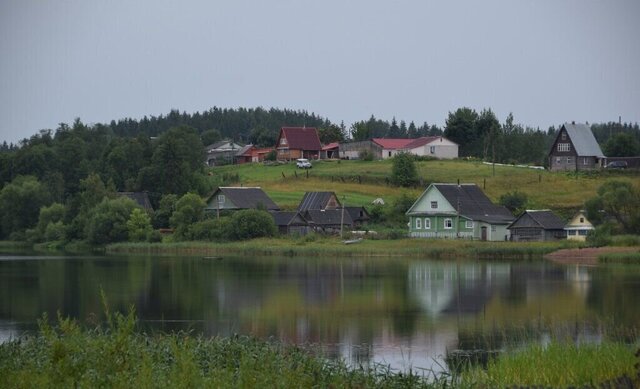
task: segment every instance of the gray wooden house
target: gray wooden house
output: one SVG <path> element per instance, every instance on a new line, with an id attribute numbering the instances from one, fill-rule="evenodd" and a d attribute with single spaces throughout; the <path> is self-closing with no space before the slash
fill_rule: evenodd
<path id="1" fill-rule="evenodd" d="M 523 213 L 507 227 L 511 235 L 511 240 L 523 242 L 530 241 L 546 241 L 562 239 L 566 239 L 565 222 L 550 210 L 528 210 Z"/>
<path id="2" fill-rule="evenodd" d="M 269 213 L 271 214 L 277 227 L 279 232 L 284 235 L 305 235 L 312 230 L 309 224 L 302 216 L 299 212 L 295 211 L 291 212 L 283 211 L 274 211 Z"/>
<path id="3" fill-rule="evenodd" d="M 549 170 L 554 171 L 581 171 L 599 169 L 605 157 L 589 126 L 585 124 L 572 122 L 573 123 L 566 123 L 561 127 L 551 148 L 548 155 L 549 161 Z"/>
<path id="4" fill-rule="evenodd" d="M 229 211 L 247 209 L 263 209 L 269 211 L 276 211 L 280 209 L 267 194 L 260 187 L 219 187 L 206 201 L 206 206 L 205 210 L 210 212 Z"/>

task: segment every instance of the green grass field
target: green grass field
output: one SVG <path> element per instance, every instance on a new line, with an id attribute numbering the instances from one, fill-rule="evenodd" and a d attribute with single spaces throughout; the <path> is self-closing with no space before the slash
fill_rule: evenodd
<path id="1" fill-rule="evenodd" d="M 391 173 L 392 163 L 389 159 L 384 161 L 314 161 L 313 168 L 308 171 L 297 170 L 294 163 L 268 166 L 260 164 L 250 164 L 218 167 L 210 170 L 212 176 L 233 173 L 239 174 L 239 185 L 262 187 L 273 200 L 283 208 L 288 209 L 295 208 L 306 191 L 334 191 L 346 205 L 369 205 L 374 198 L 382 197 L 386 202 L 392 201 L 404 193 L 416 199 L 429 183 L 476 183 L 493 201 L 497 201 L 502 194 L 516 190 L 525 193 L 529 199 L 529 208 L 549 208 L 567 217 L 576 210 L 582 208 L 585 200 L 595 196 L 597 189 L 606 181 L 612 179 L 625 180 L 639 186 L 638 174 L 631 172 L 614 172 L 606 171 L 587 174 L 567 173 L 556 173 L 528 168 L 505 166 L 495 166 L 495 176 L 493 167 L 477 161 L 447 160 L 420 161 L 415 163 L 424 186 L 417 188 L 399 188 L 388 185 L 387 180 Z"/>

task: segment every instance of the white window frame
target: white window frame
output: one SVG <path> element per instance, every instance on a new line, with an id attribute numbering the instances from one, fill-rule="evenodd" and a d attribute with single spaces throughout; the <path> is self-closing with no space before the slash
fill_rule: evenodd
<path id="1" fill-rule="evenodd" d="M 558 143 L 557 146 L 557 151 L 560 152 L 567 152 L 571 151 L 570 143 Z"/>
<path id="2" fill-rule="evenodd" d="M 474 226 L 474 222 L 471 220 L 466 220 L 465 223 L 465 228 L 470 229 L 472 229 Z"/>
<path id="3" fill-rule="evenodd" d="M 453 220 L 450 218 L 445 218 L 443 222 L 444 229 L 453 229 Z"/>
<path id="4" fill-rule="evenodd" d="M 418 229 L 422 229 L 422 219 L 418 217 L 418 218 L 415 219 L 415 228 Z"/>
<path id="5" fill-rule="evenodd" d="M 568 164 L 572 164 L 573 163 L 572 158 L 573 157 L 567 157 L 567 162 Z"/>
<path id="6" fill-rule="evenodd" d="M 218 204 L 224 204 L 226 200 L 225 195 L 221 194 L 220 193 L 217 197 L 217 200 Z"/>
<path id="7" fill-rule="evenodd" d="M 589 163 L 589 158 L 587 157 L 583 157 L 583 165 L 588 165 Z"/>
<path id="8" fill-rule="evenodd" d="M 428 218 L 424 218 L 424 229 L 431 229 L 431 220 Z"/>
<path id="9" fill-rule="evenodd" d="M 430 146 L 430 152 L 431 154 L 435 154 L 435 146 Z"/>

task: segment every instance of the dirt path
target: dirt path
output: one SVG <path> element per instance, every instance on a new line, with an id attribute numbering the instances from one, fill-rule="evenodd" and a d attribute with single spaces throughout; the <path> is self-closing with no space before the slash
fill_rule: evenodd
<path id="1" fill-rule="evenodd" d="M 598 264 L 598 256 L 602 254 L 609 253 L 634 252 L 639 251 L 638 247 L 602 247 L 598 248 L 565 249 L 562 249 L 546 255 L 545 258 L 559 263 L 568 264 L 575 264 L 594 265 Z"/>

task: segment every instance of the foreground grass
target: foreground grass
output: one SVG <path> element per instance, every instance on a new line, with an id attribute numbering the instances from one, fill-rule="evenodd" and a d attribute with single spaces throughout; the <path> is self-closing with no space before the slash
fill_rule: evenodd
<path id="1" fill-rule="evenodd" d="M 325 387 L 340 388 L 428 388 L 473 387 L 481 388 L 530 386 L 562 388 L 571 386 L 594 387 L 604 382 L 640 383 L 632 348 L 626 345 L 605 342 L 599 345 L 579 345 L 554 342 L 545 347 L 534 345 L 490 361 L 486 370 L 479 367 L 464 371 L 459 376 L 444 374 L 437 376 L 397 372 L 381 366 L 350 368 L 342 361 L 332 361 L 296 347 L 262 341 L 250 337 L 212 338 L 194 337 L 187 333 L 146 335 L 136 332 L 136 319 L 132 309 L 127 315 L 111 314 L 106 307 L 107 325 L 83 330 L 74 320 L 59 318 L 55 326 L 48 325 L 46 315 L 40 322 L 40 333 L 35 336 L 0 344 L 0 386 L 10 388 L 54 387 L 107 388 L 180 388 L 229 387 L 248 388 L 268 387 L 291 388 Z"/>
<path id="2" fill-rule="evenodd" d="M 127 316 L 120 315 L 108 316 L 110 325 L 105 329 L 82 330 L 73 320 L 61 319 L 55 328 L 41 322 L 39 336 L 0 344 L 0 386 L 10 388 L 56 387 L 107 388 L 202 388 L 206 387 L 229 388 L 257 388 L 268 387 L 291 388 L 325 387 L 346 388 L 379 387 L 442 387 L 441 383 L 427 383 L 425 378 L 412 374 L 393 373 L 383 367 L 368 369 L 350 369 L 343 363 L 314 356 L 296 347 L 273 344 L 247 337 L 218 338 L 208 339 L 181 334 L 142 335 L 135 332 L 135 317 L 131 311 Z"/>
<path id="3" fill-rule="evenodd" d="M 107 253 L 161 254 L 214 256 L 235 254 L 242 255 L 276 255 L 296 257 L 337 257 L 394 257 L 399 256 L 417 258 L 440 259 L 457 258 L 500 259 L 534 259 L 562 248 L 577 247 L 578 243 L 568 241 L 523 243 L 517 242 L 491 242 L 456 240 L 440 240 L 409 239 L 385 240 L 365 239 L 358 244 L 346 245 L 336 237 L 313 236 L 299 239 L 281 238 L 264 238 L 247 241 L 218 243 L 208 242 L 144 243 L 122 243 L 112 244 L 107 247 Z"/>
<path id="4" fill-rule="evenodd" d="M 487 369 L 475 368 L 464 373 L 460 381 L 464 387 L 490 388 L 499 387 L 551 387 L 555 388 L 578 387 L 635 387 L 620 384 L 633 382 L 640 385 L 640 372 L 633 364 L 638 361 L 634 358 L 634 349 L 630 346 L 616 343 L 588 344 L 577 345 L 573 343 L 553 342 L 547 346 L 531 345 L 524 350 L 504 355 L 489 362 Z M 598 385 L 607 381 L 621 385 L 603 386 Z"/>

